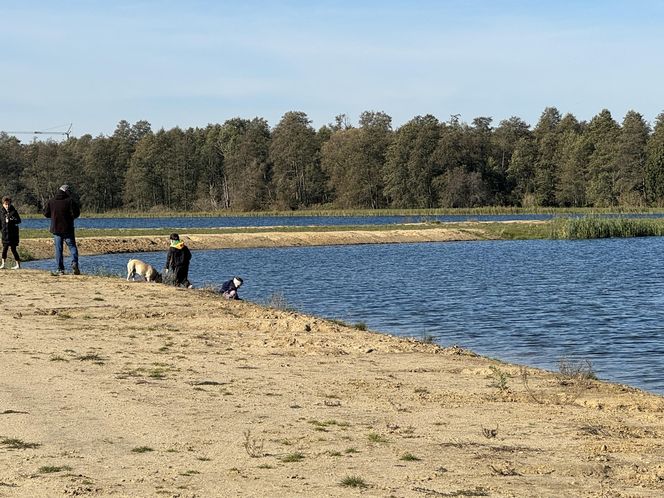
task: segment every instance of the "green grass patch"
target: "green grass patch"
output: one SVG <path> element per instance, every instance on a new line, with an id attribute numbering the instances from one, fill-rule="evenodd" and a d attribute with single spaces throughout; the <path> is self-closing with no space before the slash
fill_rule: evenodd
<path id="1" fill-rule="evenodd" d="M 25 262 L 32 261 L 36 259 L 32 253 L 30 251 L 23 248 L 19 246 L 17 250 L 18 250 L 19 256 L 21 260 L 21 262 Z"/>
<path id="2" fill-rule="evenodd" d="M 411 453 L 406 453 L 400 457 L 399 460 L 404 461 L 420 461 L 421 459 Z"/>
<path id="3" fill-rule="evenodd" d="M 490 222 L 478 224 L 476 223 L 465 222 L 463 223 L 454 223 L 444 224 L 445 228 L 455 229 L 463 232 L 467 232 L 478 237 L 488 239 L 511 240 L 536 240 L 553 238 L 552 231 L 551 222 L 522 222 L 518 223 L 502 222 Z"/>

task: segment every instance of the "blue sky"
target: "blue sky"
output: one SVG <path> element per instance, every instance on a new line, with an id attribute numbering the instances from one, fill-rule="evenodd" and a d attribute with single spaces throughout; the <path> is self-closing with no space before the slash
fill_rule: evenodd
<path id="1" fill-rule="evenodd" d="M 664 108 L 664 2 L 643 0 L 625 1 L 428 1 L 314 1 L 109 1 L 20 2 L 0 0 L 0 130 L 46 130 L 72 122 L 74 136 L 112 134 L 119 120 L 148 120 L 154 129 L 208 125 L 236 117 L 263 117 L 274 127 L 286 111 L 305 111 L 316 128 L 333 121 L 336 115 L 346 113 L 354 124 L 364 110 L 384 111 L 392 117 L 395 128 L 418 115 L 431 114 L 444 121 L 457 112 L 466 123 L 478 116 L 492 116 L 495 124 L 515 114 L 534 126 L 544 108 L 551 105 L 587 121 L 606 107 L 619 122 L 631 108 L 652 122 Z"/>

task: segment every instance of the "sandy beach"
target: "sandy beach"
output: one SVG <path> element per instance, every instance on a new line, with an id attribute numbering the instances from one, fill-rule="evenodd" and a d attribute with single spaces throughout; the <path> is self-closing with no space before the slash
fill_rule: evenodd
<path id="1" fill-rule="evenodd" d="M 315 496 L 437 497 L 446 496 L 541 497 L 651 497 L 664 495 L 664 398 L 628 387 L 590 380 L 581 372 L 552 373 L 500 363 L 451 346 L 447 348 L 366 331 L 309 316 L 243 302 L 228 302 L 211 291 L 176 289 L 161 285 L 97 276 L 56 276 L 36 270 L 2 271 L 0 359 L 0 496 L 162 496 L 185 497 L 238 496 Z"/>

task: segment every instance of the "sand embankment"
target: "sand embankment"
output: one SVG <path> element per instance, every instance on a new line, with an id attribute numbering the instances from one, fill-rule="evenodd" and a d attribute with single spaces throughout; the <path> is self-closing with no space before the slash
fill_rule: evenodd
<path id="1" fill-rule="evenodd" d="M 354 244 L 455 241 L 489 239 L 480 227 L 462 230 L 447 228 L 399 229 L 389 230 L 349 230 L 327 231 L 274 231 L 266 230 L 250 233 L 203 234 L 188 234 L 182 231 L 180 235 L 192 250 L 261 247 L 282 247 Z M 159 251 L 165 251 L 168 246 L 167 236 L 124 236 L 120 237 L 78 237 L 77 242 L 81 255 L 87 255 L 114 253 Z M 53 243 L 51 238 L 22 239 L 20 247 L 37 259 L 53 258 Z"/>
<path id="2" fill-rule="evenodd" d="M 267 497 L 392 496 L 592 497 L 609 496 L 651 497 L 664 495 L 664 398 L 630 388 L 528 369 L 527 384 L 522 381 L 518 367 L 467 354 L 463 351 L 358 330 L 302 314 L 263 308 L 250 303 L 223 301 L 214 293 L 92 276 L 53 276 L 46 272 L 1 270 L 0 347 L 0 496 L 167 496 L 190 497 L 243 496 Z"/>

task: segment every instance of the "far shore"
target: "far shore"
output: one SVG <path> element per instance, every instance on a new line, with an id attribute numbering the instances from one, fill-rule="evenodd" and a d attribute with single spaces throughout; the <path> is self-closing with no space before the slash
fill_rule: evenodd
<path id="1" fill-rule="evenodd" d="M 557 239 L 660 236 L 664 236 L 664 219 L 596 218 L 591 217 L 574 219 L 487 221 L 443 222 L 426 222 L 378 225 L 314 226 L 259 226 L 207 228 L 197 227 L 91 229 L 87 228 L 78 229 L 76 233 L 80 254 L 85 255 L 118 253 L 162 251 L 167 249 L 168 235 L 176 230 L 193 250 L 242 248 L 369 244 L 466 241 L 477 240 L 508 240 Z M 51 258 L 53 253 L 53 239 L 46 229 L 26 229 L 21 231 L 21 242 L 19 249 L 25 260 Z"/>
<path id="2" fill-rule="evenodd" d="M 221 233 L 193 233 L 181 232 L 180 236 L 187 244 L 191 250 L 271 247 L 286 247 L 358 244 L 392 243 L 440 242 L 494 239 L 494 235 L 485 231 L 479 224 L 471 225 L 466 228 L 447 228 L 439 226 L 418 227 L 414 226 L 391 229 L 366 230 L 358 229 L 349 229 L 308 231 L 304 228 L 297 231 L 283 231 L 266 229 L 249 232 Z M 76 236 L 80 255 L 95 255 L 113 253 L 167 251 L 168 235 L 123 235 L 114 236 Z M 19 248 L 33 259 L 47 259 L 53 257 L 53 242 L 50 237 L 22 238 Z"/>

